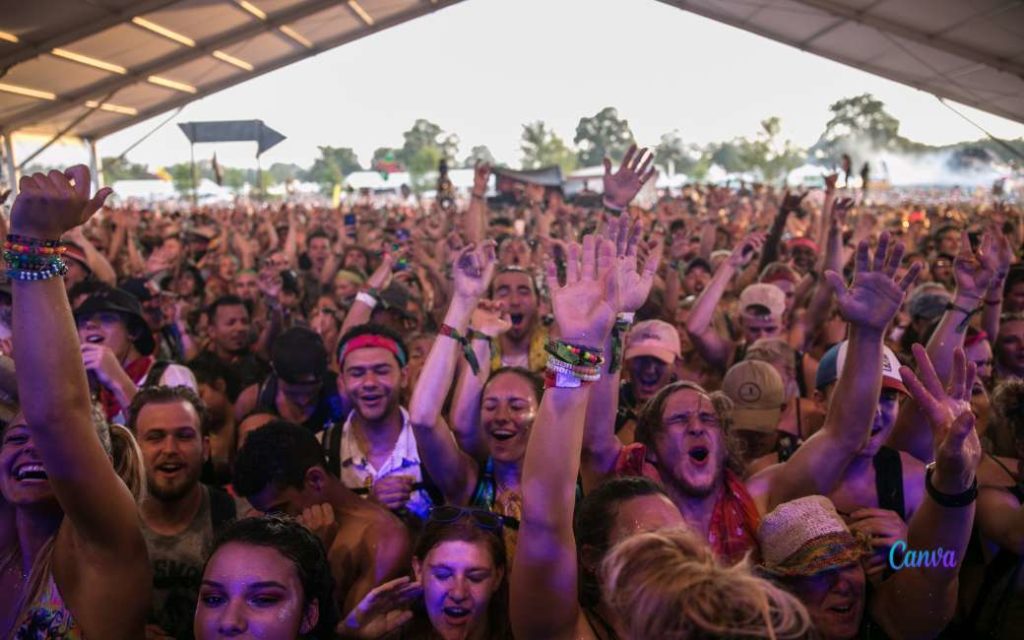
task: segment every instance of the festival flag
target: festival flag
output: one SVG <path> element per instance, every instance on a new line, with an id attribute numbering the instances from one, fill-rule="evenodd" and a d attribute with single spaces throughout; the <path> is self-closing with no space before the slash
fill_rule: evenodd
<path id="1" fill-rule="evenodd" d="M 212 158 L 212 168 L 214 175 L 215 181 L 218 186 L 222 186 L 223 182 L 223 177 L 221 168 L 217 160 L 215 151 Z"/>
<path id="2" fill-rule="evenodd" d="M 153 173 L 157 178 L 163 181 L 169 182 L 173 182 L 173 178 L 171 174 L 163 167 L 158 167 Z"/>
<path id="3" fill-rule="evenodd" d="M 333 188 L 331 201 L 332 203 L 332 207 L 335 208 L 340 205 L 341 197 L 341 185 L 336 183 Z"/>

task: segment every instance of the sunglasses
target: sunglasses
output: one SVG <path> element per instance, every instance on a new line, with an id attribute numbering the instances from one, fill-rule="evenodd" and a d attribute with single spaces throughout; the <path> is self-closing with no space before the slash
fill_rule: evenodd
<path id="1" fill-rule="evenodd" d="M 447 505 L 432 508 L 427 521 L 439 523 L 454 523 L 465 517 L 470 517 L 479 528 L 491 531 L 500 532 L 506 524 L 512 529 L 518 529 L 518 523 L 514 518 L 510 518 L 485 510 L 459 507 Z"/>

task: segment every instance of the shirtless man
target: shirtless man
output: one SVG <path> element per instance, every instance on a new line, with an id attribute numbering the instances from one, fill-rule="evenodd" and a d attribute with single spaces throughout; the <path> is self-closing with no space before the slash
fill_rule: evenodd
<path id="1" fill-rule="evenodd" d="M 385 509 L 357 496 L 343 485 L 339 479 L 327 471 L 322 448 L 313 434 L 301 427 L 282 421 L 274 421 L 249 434 L 239 452 L 235 464 L 234 489 L 258 510 L 265 513 L 279 512 L 298 517 L 321 537 L 328 551 L 328 559 L 336 584 L 336 600 L 342 612 L 348 612 L 375 586 L 406 573 L 410 560 L 410 544 L 407 531 L 400 521 Z"/>

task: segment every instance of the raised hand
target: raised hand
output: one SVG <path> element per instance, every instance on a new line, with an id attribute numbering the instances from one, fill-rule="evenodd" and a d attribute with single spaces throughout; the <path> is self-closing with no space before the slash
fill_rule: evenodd
<path id="1" fill-rule="evenodd" d="M 398 259 L 394 253 L 385 253 L 380 264 L 369 277 L 366 282 L 367 286 L 378 291 L 382 291 L 390 285 L 393 277 L 393 266 Z"/>
<path id="2" fill-rule="evenodd" d="M 550 292 L 553 311 L 562 339 L 570 343 L 594 349 L 602 349 L 614 323 L 616 312 L 617 280 L 614 276 L 616 245 L 608 240 L 600 240 L 594 235 L 584 236 L 582 248 L 577 242 L 568 245 L 566 265 L 566 281 L 564 285 L 559 284 L 556 265 L 549 255 L 545 262 L 547 285 Z"/>
<path id="3" fill-rule="evenodd" d="M 795 193 L 791 194 L 789 190 L 785 190 L 783 200 L 780 206 L 780 212 L 795 212 L 800 210 L 803 201 L 809 193 L 809 191 L 805 191 L 801 193 Z"/>
<path id="4" fill-rule="evenodd" d="M 739 244 L 735 247 L 726 261 L 728 265 L 737 270 L 741 269 L 747 265 L 762 248 L 766 239 L 766 235 L 763 231 L 749 235 Z"/>
<path id="5" fill-rule="evenodd" d="M 410 609 L 413 604 L 422 597 L 423 591 L 422 586 L 408 577 L 403 577 L 385 583 L 371 590 L 334 630 L 343 638 L 357 638 L 363 640 L 371 640 L 379 638 L 412 620 L 413 614 Z"/>
<path id="6" fill-rule="evenodd" d="M 1010 242 L 1007 236 L 1001 233 L 997 227 L 991 226 L 983 236 L 979 258 L 986 269 L 993 271 L 994 275 L 989 284 L 989 291 L 1001 294 L 1003 283 L 1008 275 L 1013 256 Z"/>
<path id="7" fill-rule="evenodd" d="M 961 245 L 960 250 L 954 261 L 954 272 L 958 294 L 980 299 L 983 294 L 987 289 L 989 284 L 996 275 L 995 271 L 999 267 L 992 258 L 984 253 L 994 248 L 991 241 L 983 242 L 977 253 L 972 249 L 967 231 L 962 231 L 961 236 Z"/>
<path id="8" fill-rule="evenodd" d="M 454 295 L 466 300 L 475 302 L 484 296 L 494 274 L 496 262 L 495 246 L 493 242 L 486 242 L 478 246 L 472 242 L 460 251 L 454 262 L 453 274 L 454 282 Z"/>
<path id="9" fill-rule="evenodd" d="M 615 304 L 617 312 L 634 312 L 642 306 L 650 293 L 662 254 L 661 246 L 648 252 L 642 270 L 638 273 L 638 244 L 642 235 L 642 222 L 637 220 L 631 224 L 628 216 L 622 215 L 607 226 L 605 238 L 607 242 L 614 243 L 616 250 L 616 258 L 614 266 L 613 276 L 616 280 L 617 299 Z"/>
<path id="10" fill-rule="evenodd" d="M 607 158 L 603 160 L 605 172 L 603 180 L 604 190 L 604 199 L 606 204 L 616 209 L 625 209 L 647 181 L 655 174 L 655 170 L 652 166 L 654 155 L 646 148 L 640 149 L 638 153 L 635 143 L 627 151 L 617 171 L 613 175 L 611 160 Z"/>
<path id="11" fill-rule="evenodd" d="M 923 346 L 914 344 L 913 351 L 919 370 L 917 375 L 908 367 L 901 367 L 901 376 L 912 397 L 916 400 L 932 429 L 935 446 L 935 472 L 932 484 L 943 493 L 958 494 L 970 487 L 982 455 L 981 445 L 974 427 L 975 419 L 970 403 L 976 370 L 975 363 L 968 363 L 962 349 L 956 348 L 950 384 L 944 388 Z"/>
<path id="12" fill-rule="evenodd" d="M 12 233 L 47 240 L 57 240 L 66 232 L 84 223 L 103 206 L 104 201 L 113 191 L 109 188 L 102 188 L 90 199 L 90 172 L 84 165 L 75 165 L 62 172 L 54 170 L 47 174 L 39 173 L 22 177 L 19 183 L 19 192 L 12 208 L 10 228 Z"/>
<path id="13" fill-rule="evenodd" d="M 491 172 L 491 167 L 489 163 L 485 162 L 478 162 L 474 169 L 474 182 L 472 194 L 478 197 L 483 197 L 486 193 L 487 185 Z"/>
<path id="14" fill-rule="evenodd" d="M 840 227 L 845 226 L 850 210 L 854 207 L 855 203 L 854 199 L 850 198 L 842 198 L 835 202 L 832 210 L 833 214 L 832 218 L 833 224 L 837 225 Z"/>
<path id="15" fill-rule="evenodd" d="M 827 175 L 823 176 L 826 192 L 833 192 L 835 191 L 838 179 L 838 173 L 832 173 Z"/>
<path id="16" fill-rule="evenodd" d="M 503 302 L 481 299 L 471 316 L 470 325 L 473 329 L 493 339 L 509 330 L 513 324 Z"/>
<path id="17" fill-rule="evenodd" d="M 904 247 L 900 242 L 890 248 L 890 235 L 886 232 L 881 235 L 872 261 L 867 241 L 861 241 L 857 248 L 855 273 L 852 285 L 848 289 L 841 275 L 833 271 L 826 271 L 825 277 L 835 294 L 840 312 L 844 320 L 857 327 L 882 331 L 898 311 L 906 292 L 915 280 L 921 268 L 920 263 L 914 263 L 900 282 L 894 281 L 894 276 L 901 263 Z"/>

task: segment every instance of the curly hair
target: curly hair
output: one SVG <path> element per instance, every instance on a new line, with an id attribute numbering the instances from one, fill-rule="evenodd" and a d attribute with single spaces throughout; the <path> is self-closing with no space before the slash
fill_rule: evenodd
<path id="1" fill-rule="evenodd" d="M 991 400 L 993 427 L 1000 428 L 1011 434 L 1018 441 L 1024 441 L 1024 380 L 1013 378 L 1002 382 L 994 389 Z"/>
<path id="2" fill-rule="evenodd" d="M 691 531 L 679 528 L 643 533 L 627 538 L 614 547 L 604 560 L 601 567 L 603 600 L 623 626 L 627 640 L 654 638 L 666 640 L 683 640 L 720 638 L 741 639 L 781 638 L 792 639 L 809 637 L 812 631 L 809 614 L 797 598 L 764 579 L 752 574 L 748 561 L 727 567 L 719 564 L 705 542 Z"/>
<path id="3" fill-rule="evenodd" d="M 230 524 L 217 536 L 207 560 L 207 565 L 220 548 L 231 543 L 272 548 L 293 563 L 301 583 L 304 607 L 308 607 L 314 602 L 318 603 L 319 614 L 317 624 L 305 637 L 320 640 L 332 640 L 339 616 L 333 595 L 334 583 L 323 544 L 313 533 L 290 518 L 279 516 L 263 516 L 241 519 Z"/>
<path id="4" fill-rule="evenodd" d="M 688 381 L 678 381 L 663 387 L 642 406 L 637 419 L 636 440 L 653 451 L 656 437 L 662 431 L 664 407 L 670 396 L 679 391 L 690 390 L 707 397 L 711 402 L 723 431 L 723 441 L 726 447 L 728 468 L 741 476 L 744 470 L 743 456 L 744 450 L 743 443 L 733 434 L 731 417 L 733 406 L 732 402 L 723 392 L 709 392 L 699 385 Z"/>

